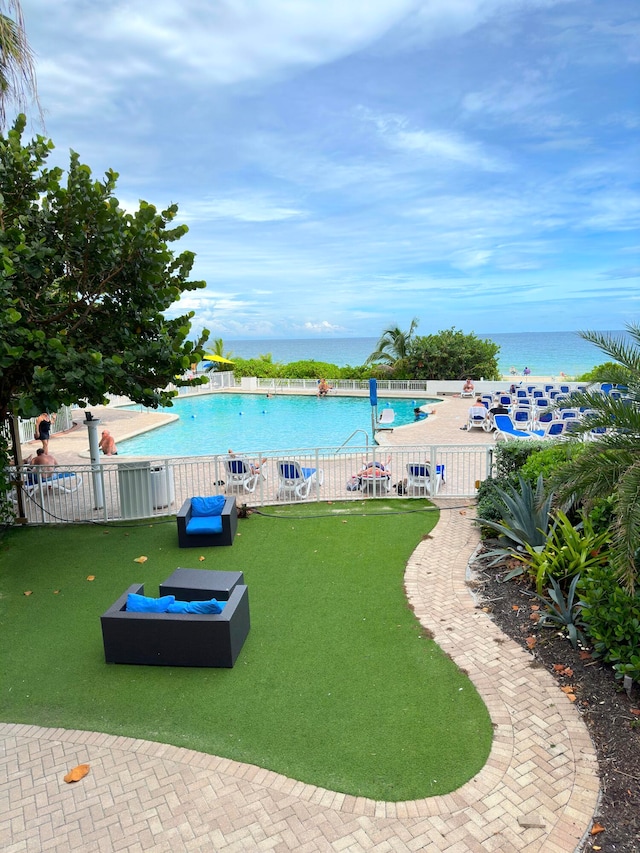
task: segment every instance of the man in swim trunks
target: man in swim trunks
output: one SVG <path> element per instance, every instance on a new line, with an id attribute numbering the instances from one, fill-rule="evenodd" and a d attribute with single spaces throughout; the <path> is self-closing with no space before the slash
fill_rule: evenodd
<path id="1" fill-rule="evenodd" d="M 99 448 L 103 453 L 105 455 L 117 455 L 117 450 L 114 438 L 113 437 L 108 430 L 104 430 L 101 435 L 101 439 L 99 443 Z"/>

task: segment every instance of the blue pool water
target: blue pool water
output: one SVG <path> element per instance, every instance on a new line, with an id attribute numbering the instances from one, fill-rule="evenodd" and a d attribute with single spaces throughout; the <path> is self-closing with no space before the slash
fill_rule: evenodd
<path id="1" fill-rule="evenodd" d="M 215 394 L 178 399 L 172 408 L 163 411 L 179 415 L 179 420 L 126 441 L 118 441 L 118 455 L 159 455 L 176 456 L 226 453 L 230 448 L 239 451 L 265 451 L 312 447 L 338 448 L 357 429 L 366 430 L 371 439 L 371 407 L 368 397 L 277 396 L 269 398 L 265 395 Z M 378 416 L 388 404 L 395 410 L 394 427 L 414 422 L 414 407 L 437 401 L 424 399 L 378 399 Z M 361 433 L 351 441 L 352 446 L 366 443 Z"/>

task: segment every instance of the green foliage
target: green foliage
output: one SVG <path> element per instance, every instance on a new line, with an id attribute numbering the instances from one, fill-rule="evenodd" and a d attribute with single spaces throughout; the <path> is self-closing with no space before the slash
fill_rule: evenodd
<path id="1" fill-rule="evenodd" d="M 596 391 L 571 394 L 571 405 L 588 407 L 594 413 L 572 426 L 572 434 L 576 439 L 589 432 L 594 427 L 604 427 L 607 431 L 593 437 L 585 443 L 581 453 L 569 460 L 553 475 L 552 484 L 562 501 L 578 500 L 588 508 L 595 500 L 612 496 L 614 515 L 610 560 L 621 581 L 629 592 L 633 593 L 638 578 L 640 539 L 640 422 L 640 326 L 631 323 L 627 326 L 628 338 L 618 340 L 607 334 L 581 332 L 582 337 L 596 345 L 626 371 L 629 399 L 617 400 Z M 613 380 L 615 376 L 608 374 L 607 378 Z"/>
<path id="2" fill-rule="evenodd" d="M 323 378 L 332 379 L 339 378 L 340 370 L 336 365 L 328 363 L 311 360 L 299 360 L 301 361 L 292 362 L 281 366 L 280 373 L 280 377 L 289 379 L 300 378 L 312 378 L 319 379 Z"/>
<path id="3" fill-rule="evenodd" d="M 523 477 L 534 484 L 541 474 L 546 484 L 553 475 L 557 475 L 560 468 L 569 460 L 574 458 L 582 452 L 584 445 L 565 441 L 556 441 L 552 442 L 546 441 L 543 446 L 535 449 L 521 466 L 520 471 Z"/>
<path id="4" fill-rule="evenodd" d="M 572 581 L 565 599 L 559 584 L 555 578 L 551 578 L 551 588 L 547 590 L 551 602 L 541 595 L 537 597 L 546 604 L 546 611 L 541 617 L 538 624 L 542 627 L 558 627 L 566 631 L 573 647 L 576 648 L 579 640 L 584 646 L 585 640 L 582 630 L 584 624 L 581 614 L 581 604 L 575 600 L 577 585 L 581 579 L 577 574 Z"/>
<path id="5" fill-rule="evenodd" d="M 0 138 L 0 420 L 10 411 L 26 417 L 64 405 L 102 404 L 107 393 L 124 394 L 147 406 L 170 405 L 172 394 L 161 390 L 203 355 L 202 345 L 208 336 L 206 330 L 195 344 L 188 339 L 193 311 L 169 320 L 164 314 L 185 292 L 206 286 L 204 282 L 187 280 L 195 257 L 190 251 L 175 255 L 170 246 L 187 232 L 186 226 L 171 225 L 178 212 L 175 204 L 160 213 L 144 200 L 137 211 L 128 214 L 114 197 L 117 174 L 109 169 L 102 180 L 95 180 L 73 151 L 65 182 L 61 168 L 47 168 L 46 161 L 53 144 L 40 136 L 28 143 L 21 141 L 27 119 L 21 115 L 7 135 Z M 200 384 L 198 379 L 184 384 Z"/>
<path id="6" fill-rule="evenodd" d="M 614 521 L 615 509 L 612 495 L 595 501 L 588 511 L 588 517 L 594 531 L 597 533 L 604 531 L 610 533 Z"/>
<path id="7" fill-rule="evenodd" d="M 633 594 L 622 588 L 614 570 L 610 565 L 601 565 L 591 569 L 581 582 L 581 602 L 583 607 L 582 614 L 586 627 L 586 631 L 594 646 L 594 654 L 606 662 L 613 664 L 617 678 L 622 679 L 626 673 L 640 683 L 640 591 Z"/>
<path id="8" fill-rule="evenodd" d="M 599 383 L 610 382 L 617 384 L 627 384 L 630 378 L 630 374 L 629 370 L 616 362 L 610 361 L 595 367 L 578 377 L 578 381 Z"/>
<path id="9" fill-rule="evenodd" d="M 400 367 L 399 363 L 404 362 L 409 353 L 415 330 L 418 325 L 418 319 L 414 318 L 411 322 L 409 330 L 405 332 L 396 326 L 389 327 L 385 329 L 374 350 L 366 360 L 367 365 L 378 362 L 396 369 Z"/>
<path id="10" fill-rule="evenodd" d="M 553 499 L 553 493 L 545 496 L 542 476 L 538 481 L 534 492 L 530 483 L 519 476 L 517 488 L 508 484 L 503 488 L 498 487 L 495 495 L 500 499 L 495 505 L 500 511 L 501 519 L 497 522 L 481 517 L 477 518 L 475 523 L 489 528 L 498 533 L 499 540 L 504 546 L 492 552 L 498 557 L 517 554 L 529 546 L 533 548 L 544 546 L 549 528 L 551 503 Z"/>
<path id="11" fill-rule="evenodd" d="M 542 443 L 529 440 L 524 440 L 520 441 L 515 440 L 495 445 L 495 467 L 498 478 L 519 474 L 521 469 L 532 455 L 539 453 L 543 448 Z"/>
<path id="12" fill-rule="evenodd" d="M 481 482 L 477 492 L 477 513 L 480 518 L 494 522 L 498 522 L 502 519 L 505 506 L 502 496 L 504 490 L 517 484 L 517 477 L 513 474 L 511 477 L 489 478 Z M 480 525 L 480 532 L 483 539 L 489 538 L 494 535 L 494 530 L 486 525 Z"/>
<path id="13" fill-rule="evenodd" d="M 406 364 L 407 375 L 415 379 L 449 380 L 470 377 L 477 380 L 481 378 L 493 380 L 500 378 L 496 356 L 501 348 L 490 340 L 482 340 L 472 333 L 467 334 L 453 328 L 430 335 L 414 337 L 410 344 Z"/>
<path id="14" fill-rule="evenodd" d="M 584 575 L 594 567 L 604 564 L 607 559 L 607 544 L 610 537 L 609 531 L 595 532 L 588 517 L 576 528 L 561 510 L 554 515 L 554 524 L 542 548 L 525 544 L 526 555 L 519 554 L 513 555 L 525 564 L 525 570 L 535 578 L 537 594 L 541 595 L 546 584 L 550 581 L 558 581 L 562 587 L 569 580 L 581 574 Z"/>

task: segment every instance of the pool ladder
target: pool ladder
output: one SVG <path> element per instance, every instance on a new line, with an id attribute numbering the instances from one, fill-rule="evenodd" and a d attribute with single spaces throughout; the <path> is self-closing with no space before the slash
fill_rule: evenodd
<path id="1" fill-rule="evenodd" d="M 353 437 L 359 433 L 363 433 L 365 436 L 365 445 L 368 450 L 369 444 L 369 436 L 365 429 L 359 428 L 352 432 L 349 436 L 343 443 L 340 447 L 337 448 L 336 452 L 338 452 L 346 446 Z"/>

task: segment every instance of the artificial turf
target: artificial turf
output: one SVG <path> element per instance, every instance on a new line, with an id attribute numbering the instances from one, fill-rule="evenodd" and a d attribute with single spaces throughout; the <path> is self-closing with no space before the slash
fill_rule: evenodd
<path id="1" fill-rule="evenodd" d="M 397 501 L 269 507 L 241 521 L 233 547 L 179 550 L 174 521 L 12 529 L 3 534 L 0 555 L 0 718 L 5 721 L 105 732 L 170 743 L 254 764 L 324 788 L 379 800 L 398 801 L 445 793 L 460 787 L 480 770 L 489 754 L 492 732 L 489 714 L 470 681 L 422 630 L 409 607 L 403 589 L 403 571 L 413 549 L 435 524 L 438 514 L 423 501 Z M 144 582 L 146 595 L 158 595 L 158 585 L 178 566 L 244 572 L 250 598 L 251 630 L 233 670 L 105 665 L 99 617 L 131 583 Z"/>

